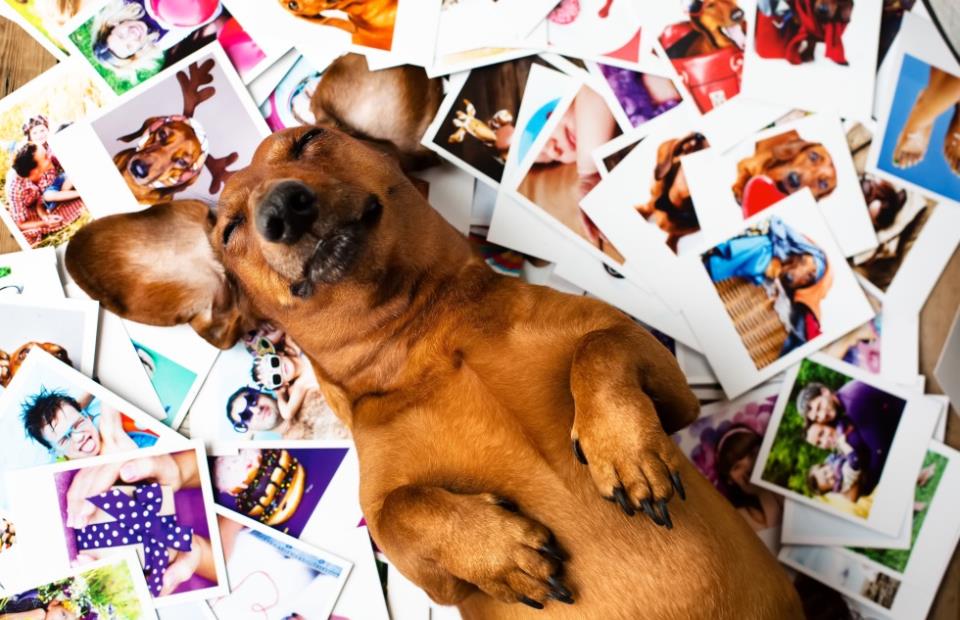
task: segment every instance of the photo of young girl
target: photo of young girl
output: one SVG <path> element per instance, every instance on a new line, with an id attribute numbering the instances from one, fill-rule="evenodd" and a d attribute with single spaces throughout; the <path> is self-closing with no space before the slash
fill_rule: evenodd
<path id="1" fill-rule="evenodd" d="M 80 567 L 67 577 L 7 596 L 0 596 L 0 620 L 144 620 L 157 617 L 136 563 L 135 555 L 131 554 Z"/>
<path id="2" fill-rule="evenodd" d="M 108 0 L 96 14 L 70 32 L 69 39 L 79 52 L 102 77 L 115 93 L 122 94 L 145 82 L 165 69 L 214 41 L 219 41 L 243 80 L 248 81 L 258 72 L 267 56 L 218 0 L 207 0 L 187 4 L 165 0 Z"/>
<path id="3" fill-rule="evenodd" d="M 874 297 L 867 295 L 867 299 L 877 313 L 871 320 L 832 343 L 824 349 L 824 353 L 858 368 L 874 374 L 879 374 L 881 370 L 881 362 L 882 310 L 881 303 Z"/>
<path id="4" fill-rule="evenodd" d="M 315 120 L 310 101 L 324 71 L 315 69 L 310 61 L 301 55 L 268 96 L 260 108 L 261 113 L 272 131 L 279 131 L 286 128 L 309 124 L 314 124 Z"/>
<path id="5" fill-rule="evenodd" d="M 78 71 L 75 62 L 63 63 L 4 99 L 0 109 L 0 206 L 0 216 L 23 249 L 63 245 L 92 218 L 86 206 L 49 145 L 48 138 L 68 125 L 89 115 L 103 104 L 104 98 L 97 84 L 84 73 Z"/>
<path id="6" fill-rule="evenodd" d="M 600 180 L 599 170 L 592 156 L 593 150 L 620 134 L 620 130 L 605 100 L 589 86 L 582 86 L 561 116 L 556 109 L 557 104 L 552 102 L 535 112 L 528 125 L 539 128 L 551 116 L 560 115 L 549 137 L 529 166 L 516 189 L 517 193 L 550 215 L 570 230 L 619 263 L 624 261 L 620 252 L 609 243 L 578 204 Z M 520 161 L 525 159 L 521 141 Z"/>
<path id="7" fill-rule="evenodd" d="M 780 389 L 779 383 L 768 383 L 732 401 L 723 400 L 704 406 L 699 418 L 690 426 L 675 434 L 673 438 L 702 474 L 726 497 L 774 553 L 779 548 L 779 529 L 783 508 L 783 497 L 750 483 L 750 477 Z"/>

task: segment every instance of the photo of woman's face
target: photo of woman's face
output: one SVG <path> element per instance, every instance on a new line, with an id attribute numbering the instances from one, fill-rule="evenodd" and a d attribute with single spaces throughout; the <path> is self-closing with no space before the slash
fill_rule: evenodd
<path id="1" fill-rule="evenodd" d="M 106 40 L 107 46 L 116 57 L 122 59 L 128 58 L 141 50 L 146 44 L 149 31 L 145 23 L 139 20 L 123 21 L 112 29 Z"/>
<path id="2" fill-rule="evenodd" d="M 562 118 L 536 159 L 536 163 L 540 164 L 553 163 L 569 164 L 577 162 L 577 135 L 575 117 L 575 105 L 571 105 L 567 109 Z"/>
<path id="3" fill-rule="evenodd" d="M 38 144 L 42 144 L 46 143 L 48 136 L 48 129 L 46 125 L 39 124 L 32 127 L 29 131 L 28 137 L 29 141 Z"/>

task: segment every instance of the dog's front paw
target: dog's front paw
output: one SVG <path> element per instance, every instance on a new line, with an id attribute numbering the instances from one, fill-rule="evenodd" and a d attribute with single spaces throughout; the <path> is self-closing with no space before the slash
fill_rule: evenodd
<path id="1" fill-rule="evenodd" d="M 685 500 L 685 492 L 679 473 L 675 446 L 660 426 L 646 428 L 634 411 L 617 415 L 605 416 L 585 424 L 574 423 L 572 439 L 574 456 L 584 465 L 588 467 L 594 482 L 603 497 L 617 504 L 630 517 L 640 510 L 657 525 L 672 529 L 673 525 L 667 505 L 675 494 Z"/>
<path id="2" fill-rule="evenodd" d="M 550 599 L 569 604 L 573 603 L 572 593 L 561 581 L 565 556 L 556 543 L 552 534 L 544 525 L 523 515 L 515 504 L 491 494 L 481 494 L 460 521 L 461 529 L 451 544 L 447 544 L 440 562 L 451 574 L 474 585 L 492 597 L 507 603 L 522 603 L 541 610 Z"/>

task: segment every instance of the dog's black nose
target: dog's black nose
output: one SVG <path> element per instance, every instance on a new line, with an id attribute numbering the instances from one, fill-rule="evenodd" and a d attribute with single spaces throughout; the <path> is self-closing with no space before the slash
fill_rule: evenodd
<path id="1" fill-rule="evenodd" d="M 298 181 L 289 180 L 277 183 L 261 200 L 257 210 L 256 221 L 257 230 L 267 241 L 289 244 L 297 242 L 315 221 L 318 215 L 317 196 L 310 188 Z"/>
<path id="2" fill-rule="evenodd" d="M 799 174 L 795 171 L 791 171 L 787 176 L 788 181 L 791 187 L 796 188 L 800 187 L 801 181 Z"/>
<path id="3" fill-rule="evenodd" d="M 131 162 L 130 169 L 131 173 L 137 178 L 141 179 L 147 177 L 149 173 L 149 167 L 142 160 L 136 159 Z"/>
<path id="4" fill-rule="evenodd" d="M 738 22 L 744 19 L 744 13 L 742 9 L 738 8 L 731 11 L 731 20 Z"/>

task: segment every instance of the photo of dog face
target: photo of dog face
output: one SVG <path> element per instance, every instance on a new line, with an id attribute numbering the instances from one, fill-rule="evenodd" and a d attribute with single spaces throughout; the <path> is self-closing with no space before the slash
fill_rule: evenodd
<path id="1" fill-rule="evenodd" d="M 822 143 L 804 140 L 795 129 L 757 142 L 754 154 L 737 163 L 737 178 L 732 187 L 736 202 L 752 213 L 761 209 L 751 208 L 749 194 L 755 179 L 761 179 L 771 186 L 771 191 L 786 196 L 805 188 L 809 188 L 815 199 L 819 200 L 833 192 L 837 185 L 837 172 L 831 155 Z"/>
<path id="2" fill-rule="evenodd" d="M 698 231 L 700 227 L 680 159 L 683 156 L 710 147 L 707 138 L 699 132 L 693 132 L 682 137 L 669 139 L 660 144 L 658 148 L 650 200 L 646 204 L 638 205 L 637 210 L 644 218 L 656 225 L 668 235 L 667 241 L 668 247 L 676 253 L 680 238 Z"/>
<path id="3" fill-rule="evenodd" d="M 148 118 L 138 131 L 118 138 L 127 142 L 138 140 L 136 147 L 121 151 L 114 156 L 114 162 L 133 193 L 139 198 L 147 194 L 170 195 L 195 183 L 208 155 L 205 133 L 199 122 L 182 115 Z"/>
<path id="4" fill-rule="evenodd" d="M 311 21 L 317 24 L 337 28 L 350 34 L 352 43 L 385 50 L 391 50 L 398 0 L 279 0 L 281 6 L 294 16 Z"/>

